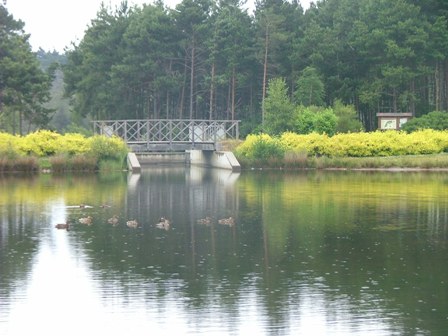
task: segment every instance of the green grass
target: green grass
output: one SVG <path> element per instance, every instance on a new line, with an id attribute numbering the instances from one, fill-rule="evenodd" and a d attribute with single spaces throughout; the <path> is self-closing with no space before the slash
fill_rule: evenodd
<path id="1" fill-rule="evenodd" d="M 448 153 L 441 154 L 421 155 L 394 156 L 384 157 L 368 157 L 364 158 L 352 157 L 334 157 L 332 158 L 324 156 L 308 156 L 304 153 L 297 153 L 287 152 L 282 160 L 250 160 L 243 158 L 238 158 L 243 169 L 254 168 L 271 168 L 294 169 L 390 169 L 394 168 L 421 169 L 448 169 Z"/>

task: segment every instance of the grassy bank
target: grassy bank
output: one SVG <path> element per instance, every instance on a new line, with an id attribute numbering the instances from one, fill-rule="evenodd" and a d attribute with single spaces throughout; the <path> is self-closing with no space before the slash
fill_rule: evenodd
<path id="1" fill-rule="evenodd" d="M 318 156 L 310 157 L 305 154 L 299 154 L 291 152 L 285 154 L 284 159 L 250 160 L 242 158 L 238 158 L 243 169 L 260 168 L 295 169 L 393 169 L 397 168 L 402 169 L 448 169 L 448 153 L 438 154 L 403 156 L 375 157 L 362 158 L 346 157 L 340 157 L 332 158 L 323 156 L 319 157 Z"/>
<path id="2" fill-rule="evenodd" d="M 220 143 L 221 150 L 226 150 L 234 152 L 243 169 L 258 168 L 297 169 L 390 169 L 394 168 L 425 169 L 448 169 L 448 132 L 427 130 L 408 134 L 394 131 L 365 133 L 339 134 L 333 137 L 317 134 L 305 135 L 286 133 L 278 137 L 271 137 L 265 134 L 247 136 L 245 141 L 227 141 Z M 62 135 L 48 131 L 40 131 L 23 137 L 0 133 L 0 172 L 37 172 L 41 171 L 66 172 L 118 171 L 126 168 L 126 156 L 128 152 L 126 145 L 121 139 L 114 137 L 95 136 L 87 138 L 79 134 L 70 134 Z"/>
<path id="3" fill-rule="evenodd" d="M 290 133 L 285 133 L 278 137 L 272 137 L 265 134 L 251 135 L 241 142 L 231 142 L 225 143 L 224 147 L 234 152 L 243 169 L 254 168 L 310 169 L 384 169 L 399 168 L 422 169 L 448 169 L 448 131 L 423 130 L 409 134 L 396 131 L 343 134 L 338 134 L 332 137 L 323 134 L 310 134 L 306 135 Z"/>

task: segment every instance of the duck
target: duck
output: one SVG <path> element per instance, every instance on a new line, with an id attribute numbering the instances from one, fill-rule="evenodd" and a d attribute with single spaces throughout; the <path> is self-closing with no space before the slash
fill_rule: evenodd
<path id="1" fill-rule="evenodd" d="M 113 225 L 114 226 L 118 225 L 118 222 L 119 220 L 117 215 L 112 215 L 114 216 L 108 219 L 108 223 Z"/>
<path id="2" fill-rule="evenodd" d="M 156 222 L 156 227 L 160 229 L 169 230 L 171 223 L 171 221 L 163 217 L 162 216 L 157 224 Z"/>
<path id="3" fill-rule="evenodd" d="M 218 223 L 223 225 L 232 226 L 235 224 L 235 221 L 233 217 L 230 217 L 228 218 L 219 219 L 218 222 Z"/>
<path id="4" fill-rule="evenodd" d="M 126 225 L 130 228 L 137 228 L 139 224 L 138 223 L 135 219 L 134 220 L 130 220 L 126 222 Z"/>
<path id="5" fill-rule="evenodd" d="M 198 224 L 209 225 L 211 225 L 212 221 L 212 218 L 207 216 L 207 217 L 199 219 L 197 221 Z"/>
<path id="6" fill-rule="evenodd" d="M 55 225 L 55 228 L 58 229 L 64 229 L 68 231 L 69 231 L 70 227 L 70 226 L 69 222 L 65 223 L 59 223 Z"/>
<path id="7" fill-rule="evenodd" d="M 100 208 L 111 208 L 111 205 L 107 204 L 104 204 L 100 205 Z"/>
<path id="8" fill-rule="evenodd" d="M 92 223 L 92 218 L 90 215 L 86 217 L 79 218 L 79 222 L 82 224 L 91 225 Z"/>

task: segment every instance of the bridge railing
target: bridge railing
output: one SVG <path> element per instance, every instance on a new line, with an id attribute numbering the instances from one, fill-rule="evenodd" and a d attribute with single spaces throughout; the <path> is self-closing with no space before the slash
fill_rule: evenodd
<path id="1" fill-rule="evenodd" d="M 121 138 L 130 145 L 134 144 L 175 143 L 215 143 L 221 140 L 228 139 L 239 139 L 239 120 L 207 120 L 169 119 L 139 119 L 137 120 L 97 120 L 93 122 L 94 133 L 109 136 L 115 135 Z"/>

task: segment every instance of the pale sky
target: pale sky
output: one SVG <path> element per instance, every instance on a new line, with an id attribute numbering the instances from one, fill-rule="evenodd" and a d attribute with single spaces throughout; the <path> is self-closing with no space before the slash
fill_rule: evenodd
<path id="1" fill-rule="evenodd" d="M 6 7 L 9 13 L 13 15 L 14 19 L 21 19 L 25 24 L 25 32 L 31 34 L 30 39 L 30 44 L 35 52 L 40 47 L 47 51 L 54 51 L 63 52 L 65 47 L 69 47 L 73 41 L 77 45 L 82 38 L 85 30 L 90 23 L 96 16 L 102 2 L 114 8 L 121 3 L 121 0 L 7 0 Z M 130 5 L 134 4 L 138 5 L 151 2 L 150 0 L 127 0 Z M 164 3 L 173 8 L 180 0 L 165 0 Z M 303 8 L 307 9 L 311 0 L 300 0 Z"/>

